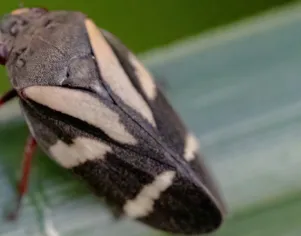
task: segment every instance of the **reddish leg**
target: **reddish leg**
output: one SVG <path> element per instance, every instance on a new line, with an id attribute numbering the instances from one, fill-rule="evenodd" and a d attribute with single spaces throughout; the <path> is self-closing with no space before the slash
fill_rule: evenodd
<path id="1" fill-rule="evenodd" d="M 17 90 L 12 89 L 10 90 L 3 95 L 2 96 L 0 99 L 0 107 L 6 103 L 7 102 L 14 98 L 18 95 L 16 91 Z"/>
<path id="2" fill-rule="evenodd" d="M 20 180 L 18 184 L 18 190 L 17 188 L 18 193 L 17 204 L 15 210 L 8 215 L 8 219 L 13 220 L 17 218 L 22 201 L 23 198 L 26 193 L 28 188 L 28 184 L 31 167 L 33 155 L 36 148 L 37 144 L 35 140 L 32 136 L 29 136 L 25 147 L 23 160 L 22 167 L 22 175 Z"/>

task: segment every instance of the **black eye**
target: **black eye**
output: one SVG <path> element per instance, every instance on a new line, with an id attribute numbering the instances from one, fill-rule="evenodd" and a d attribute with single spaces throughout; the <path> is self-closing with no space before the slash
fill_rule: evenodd
<path id="1" fill-rule="evenodd" d="M 8 59 L 9 53 L 7 48 L 5 44 L 1 43 L 0 44 L 0 63 L 1 65 L 5 65 Z"/>

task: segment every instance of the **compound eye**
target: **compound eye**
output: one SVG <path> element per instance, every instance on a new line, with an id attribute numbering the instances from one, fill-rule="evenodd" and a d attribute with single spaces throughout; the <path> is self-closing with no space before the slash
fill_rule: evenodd
<path id="1" fill-rule="evenodd" d="M 4 43 L 0 43 L 0 63 L 1 65 L 5 65 L 8 59 L 9 53 L 7 47 Z"/>

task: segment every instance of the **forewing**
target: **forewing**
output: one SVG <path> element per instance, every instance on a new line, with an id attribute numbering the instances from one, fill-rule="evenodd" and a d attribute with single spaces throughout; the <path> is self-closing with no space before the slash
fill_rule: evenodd
<path id="1" fill-rule="evenodd" d="M 131 53 L 127 51 L 116 41 L 111 41 L 108 35 L 104 36 L 90 20 L 86 20 L 87 33 L 90 41 L 82 41 L 81 44 L 91 44 L 92 51 L 72 58 L 66 68 L 66 77 L 60 77 L 60 83 L 54 86 L 48 85 L 46 80 L 41 84 L 26 87 L 22 91 L 21 106 L 30 129 L 37 141 L 44 150 L 62 166 L 72 170 L 89 184 L 98 195 L 106 197 L 108 201 L 114 203 L 120 211 L 131 217 L 136 218 L 154 227 L 177 233 L 193 233 L 208 232 L 220 225 L 222 218 L 219 202 L 210 177 L 206 172 L 204 165 L 200 162 L 192 168 L 191 163 L 196 160 L 197 143 L 193 136 L 187 132 L 182 122 L 173 110 L 148 73 Z"/>
<path id="2" fill-rule="evenodd" d="M 20 102 L 31 131 L 41 147 L 63 167 L 70 169 L 88 183 L 99 196 L 105 196 L 108 202 L 115 205 L 117 210 L 131 217 L 136 218 L 154 227 L 172 232 L 208 232 L 217 227 L 221 222 L 220 212 L 212 198 L 211 194 L 204 188 L 201 183 L 183 172 L 183 168 L 166 164 L 158 161 L 159 158 L 164 159 L 169 155 L 156 147 L 157 143 L 147 134 L 134 123 L 130 123 L 130 117 L 124 116 L 116 105 L 97 99 L 88 92 L 69 88 L 36 86 L 25 89 L 24 94 L 28 99 Z M 122 136 L 117 140 L 112 131 L 116 131 L 119 135 L 125 135 L 124 131 L 128 132 L 127 136 L 132 135 L 132 139 L 127 141 Z M 101 123 L 109 120 L 110 132 L 105 128 L 106 124 L 94 123 L 91 117 L 97 117 Z M 119 116 L 119 120 L 115 120 L 114 116 L 106 117 L 109 112 L 100 103 L 106 104 L 105 106 Z M 122 124 L 130 124 L 123 130 L 116 128 Z M 53 101 L 50 94 L 56 94 L 57 101 Z M 75 104 L 82 109 L 74 108 Z M 69 110 L 66 106 L 72 107 Z M 82 114 L 89 114 L 87 117 Z"/>
<path id="3" fill-rule="evenodd" d="M 181 119 L 166 98 L 148 70 L 144 67 L 134 54 L 125 47 L 120 40 L 110 33 L 104 30 L 101 30 L 107 41 L 117 57 L 119 62 L 123 67 L 125 72 L 132 83 L 136 90 L 143 98 L 147 103 L 151 110 L 155 121 L 157 130 L 164 143 L 172 150 L 176 153 L 178 157 L 183 158 L 188 162 L 191 167 L 200 178 L 204 184 L 212 193 L 219 203 L 220 207 L 225 211 L 225 207 L 217 186 L 209 170 L 199 152 L 199 143 L 195 136 L 190 132 L 188 130 Z"/>

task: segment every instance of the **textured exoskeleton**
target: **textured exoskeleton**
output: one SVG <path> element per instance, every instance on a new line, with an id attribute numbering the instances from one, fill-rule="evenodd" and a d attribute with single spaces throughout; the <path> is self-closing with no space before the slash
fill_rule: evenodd
<path id="1" fill-rule="evenodd" d="M 13 88 L 20 101 L 21 108 L 32 135 L 42 149 L 61 166 L 70 170 L 87 182 L 97 195 L 103 197 L 122 214 L 134 218 L 158 229 L 173 233 L 192 234 L 210 232 L 221 225 L 224 213 L 223 202 L 212 178 L 198 152 L 198 143 L 194 135 L 190 133 L 156 84 L 151 75 L 131 52 L 115 37 L 106 31 L 100 29 L 85 15 L 79 12 L 63 11 L 48 11 L 41 9 L 20 9 L 6 16 L 1 23 L 0 52 Z"/>

